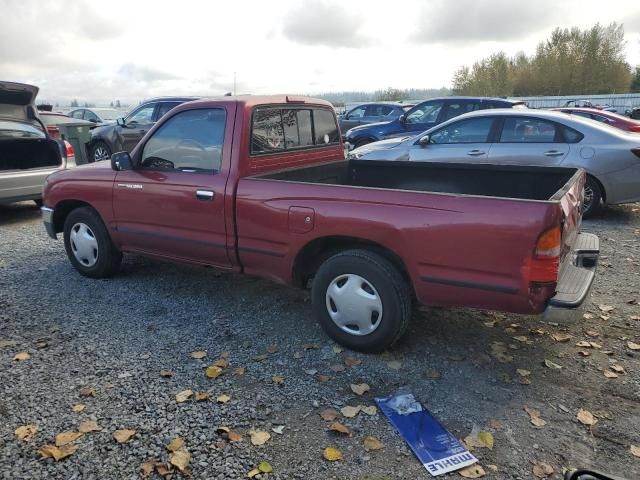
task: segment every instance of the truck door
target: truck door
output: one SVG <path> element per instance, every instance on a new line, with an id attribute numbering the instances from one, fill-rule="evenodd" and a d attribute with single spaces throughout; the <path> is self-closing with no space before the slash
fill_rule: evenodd
<path id="1" fill-rule="evenodd" d="M 560 165 L 569 152 L 569 145 L 565 140 L 561 125 L 546 119 L 523 115 L 523 116 L 511 116 L 505 117 L 502 129 L 498 136 L 498 141 L 492 144 L 489 154 L 489 162 L 499 164 L 543 166 L 556 166 Z"/>
<path id="2" fill-rule="evenodd" d="M 118 172 L 114 185 L 113 203 L 119 241 L 124 251 L 137 251 L 154 255 L 223 267 L 231 267 L 225 222 L 225 186 L 229 171 L 231 131 L 225 132 L 227 112 L 225 108 L 202 108 L 182 111 L 169 118 L 136 152 L 134 170 Z"/>

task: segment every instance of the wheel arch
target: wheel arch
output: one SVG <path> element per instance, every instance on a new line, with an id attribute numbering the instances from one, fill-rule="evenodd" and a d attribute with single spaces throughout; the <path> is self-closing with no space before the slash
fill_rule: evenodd
<path id="1" fill-rule="evenodd" d="M 413 291 L 413 285 L 409 271 L 401 257 L 389 248 L 371 240 L 349 236 L 327 236 L 314 239 L 305 245 L 298 253 L 294 259 L 292 273 L 292 280 L 295 286 L 306 287 L 324 261 L 333 255 L 339 252 L 352 249 L 362 249 L 377 253 L 392 263 L 398 270 Z"/>
<path id="2" fill-rule="evenodd" d="M 96 210 L 93 206 L 86 202 L 81 200 L 71 199 L 67 199 L 59 202 L 55 207 L 53 217 L 53 223 L 56 234 L 64 231 L 64 224 L 66 219 L 71 212 L 77 208 L 88 207 L 94 210 Z"/>
<path id="3" fill-rule="evenodd" d="M 587 178 L 593 179 L 598 185 L 600 189 L 601 193 L 601 196 L 603 204 L 606 204 L 607 194 L 606 190 L 604 186 L 600 180 L 594 175 L 588 172 L 587 173 Z"/>

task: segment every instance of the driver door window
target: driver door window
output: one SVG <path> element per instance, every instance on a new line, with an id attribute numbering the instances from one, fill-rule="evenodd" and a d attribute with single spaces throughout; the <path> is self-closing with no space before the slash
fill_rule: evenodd
<path id="1" fill-rule="evenodd" d="M 132 124 L 134 123 L 143 124 L 147 124 L 152 123 L 153 113 L 156 105 L 149 105 L 142 108 L 134 112 L 126 119 L 126 123 Z"/>
<path id="2" fill-rule="evenodd" d="M 419 107 L 408 115 L 405 121 L 410 124 L 430 124 L 436 122 L 444 104 L 442 100 L 425 104 Z"/>
<path id="3" fill-rule="evenodd" d="M 432 134 L 430 140 L 430 144 L 451 144 L 474 143 L 487 143 L 489 135 L 493 122 L 493 118 L 478 118 L 457 122 L 440 129 Z"/>
<path id="4" fill-rule="evenodd" d="M 219 108 L 182 111 L 175 115 L 157 130 L 145 145 L 142 153 L 141 168 L 148 170 L 170 170 L 191 173 L 219 173 L 221 166 L 221 157 L 226 119 L 224 110 Z"/>
<path id="5" fill-rule="evenodd" d="M 348 119 L 351 120 L 355 120 L 360 119 L 365 116 L 365 112 L 366 108 L 365 106 L 361 106 L 351 111 L 348 115 Z"/>

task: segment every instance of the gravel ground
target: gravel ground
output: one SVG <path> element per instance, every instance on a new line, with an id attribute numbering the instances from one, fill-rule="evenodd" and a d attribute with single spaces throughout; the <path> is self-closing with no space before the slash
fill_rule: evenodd
<path id="1" fill-rule="evenodd" d="M 193 478 L 222 479 L 243 478 L 263 460 L 272 464 L 273 472 L 255 478 L 396 479 L 430 477 L 382 415 L 359 414 L 354 418 L 337 417 L 351 431 L 351 437 L 327 431 L 329 423 L 320 417 L 320 410 L 351 405 L 374 405 L 373 398 L 401 391 L 412 391 L 453 434 L 463 439 L 476 426 L 494 435 L 494 449 L 478 448 L 473 451 L 492 479 L 532 478 L 534 461 L 552 465 L 556 479 L 566 467 L 594 467 L 631 479 L 640 477 L 640 459 L 631 454 L 630 445 L 640 446 L 640 354 L 628 348 L 628 341 L 640 343 L 640 281 L 640 209 L 637 205 L 607 208 L 582 228 L 601 236 L 602 260 L 586 319 L 569 326 L 550 325 L 537 318 L 468 310 L 417 309 L 409 333 L 394 351 L 379 356 L 342 351 L 325 336 L 312 320 L 308 293 L 241 276 L 127 256 L 121 274 L 104 282 L 83 278 L 68 264 L 61 241 L 52 241 L 45 235 L 37 210 L 29 202 L 0 209 L 0 479 L 140 479 L 140 467 L 146 460 L 168 462 L 167 444 L 176 436 L 184 437 Z M 95 420 L 101 430 L 87 433 L 77 440 L 78 450 L 64 460 L 41 459 L 37 450 L 61 432 L 75 430 L 85 420 Z M 219 378 L 207 379 L 204 369 L 226 351 L 230 363 Z M 186 389 L 210 393 L 210 401 L 176 403 L 176 394 Z M 30 443 L 18 439 L 13 430 L 30 423 L 39 429 Z M 589 429 L 575 418 L 579 408 L 592 412 L 599 421 Z M 262 446 L 251 445 L 248 431 L 268 431 L 272 438 Z M 243 435 L 242 441 L 228 442 L 215 428 L 224 425 Z M 322 458 L 323 448 L 338 447 L 345 459 L 330 463 Z M 116 443 L 111 434 L 119 428 L 137 431 L 127 443 Z M 523 407 L 538 409 L 546 425 L 535 428 Z M 373 435 L 385 445 L 381 450 L 366 451 L 362 440 Z M 350 390 L 351 383 L 367 383 L 372 389 L 360 397 Z M 602 373 L 615 364 L 626 371 L 611 380 Z M 571 334 L 569 342 L 555 341 L 550 334 Z M 83 387 L 94 387 L 96 396 L 81 397 Z M 16 362 L 13 356 L 26 350 L 30 359 Z M 578 348 L 577 341 L 595 341 L 595 347 Z M 190 358 L 193 351 L 207 351 L 205 359 Z M 215 401 L 223 393 L 232 398 L 226 404 Z M 545 359 L 561 365 L 562 369 L 547 368 Z M 160 370 L 169 368 L 175 375 L 161 378 Z M 516 371 L 528 370 L 529 385 Z M 344 366 L 347 358 L 362 362 L 356 366 Z M 74 404 L 85 404 L 83 412 L 71 411 Z M 233 374 L 235 367 L 246 367 L 244 375 Z M 597 305 L 615 307 L 605 314 Z M 283 377 L 282 384 L 274 383 L 273 376 Z M 284 425 L 281 435 L 271 430 Z"/>

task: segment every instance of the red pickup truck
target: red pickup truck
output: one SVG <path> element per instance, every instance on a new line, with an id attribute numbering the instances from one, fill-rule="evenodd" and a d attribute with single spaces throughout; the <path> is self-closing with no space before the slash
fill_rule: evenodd
<path id="1" fill-rule="evenodd" d="M 334 112 L 326 101 L 287 96 L 249 96 L 199 100 L 177 106 L 151 129 L 132 152 L 114 154 L 111 159 L 49 176 L 44 191 L 43 221 L 51 238 L 63 231 L 66 251 L 73 266 L 83 275 L 98 278 L 114 275 L 125 252 L 239 272 L 312 289 L 312 307 L 318 321 L 333 339 L 353 349 L 378 352 L 394 344 L 407 328 L 414 300 L 429 305 L 473 307 L 528 314 L 575 312 L 589 295 L 599 251 L 598 237 L 579 232 L 585 173 L 578 169 L 346 160 Z"/>

